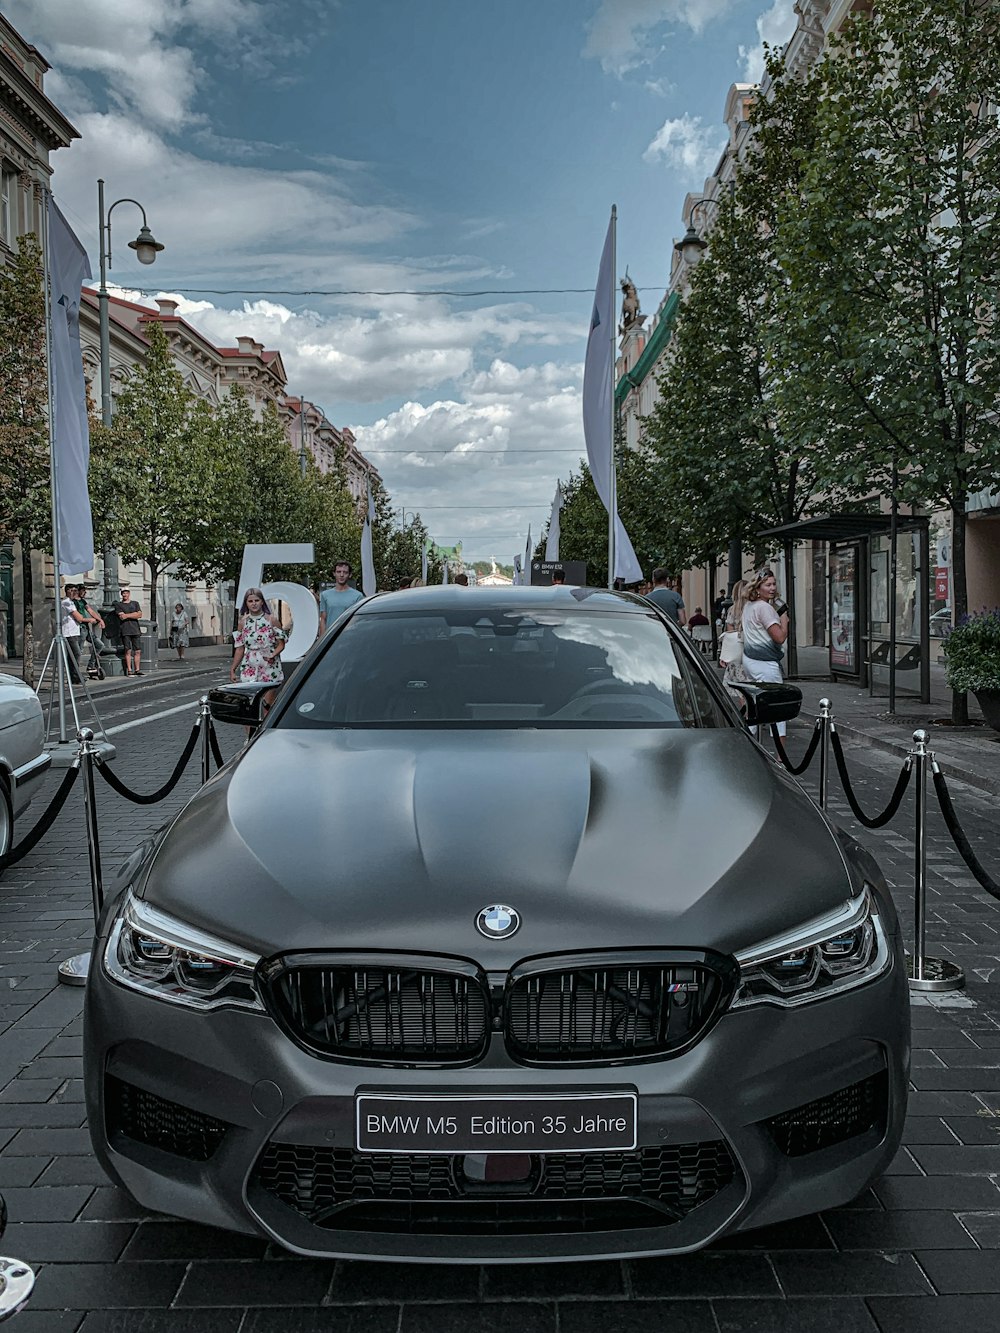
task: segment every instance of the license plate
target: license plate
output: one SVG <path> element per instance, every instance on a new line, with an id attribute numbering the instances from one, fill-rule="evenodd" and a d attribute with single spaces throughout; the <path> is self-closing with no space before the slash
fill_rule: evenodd
<path id="1" fill-rule="evenodd" d="M 427 1154 L 482 1153 L 537 1153 L 627 1151 L 636 1148 L 636 1093 L 549 1095 L 524 1096 L 512 1095 L 449 1097 L 422 1095 L 358 1094 L 356 1101 L 356 1143 L 359 1151 Z"/>

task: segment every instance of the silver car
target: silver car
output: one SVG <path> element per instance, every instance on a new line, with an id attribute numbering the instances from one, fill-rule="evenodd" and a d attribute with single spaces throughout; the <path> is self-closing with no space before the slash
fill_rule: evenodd
<path id="1" fill-rule="evenodd" d="M 44 751 L 44 726 L 41 706 L 35 692 L 19 678 L 0 673 L 0 874 L 3 870 L 2 859 L 13 844 L 15 818 L 25 810 L 37 788 L 38 783 L 50 765 L 50 758 Z"/>

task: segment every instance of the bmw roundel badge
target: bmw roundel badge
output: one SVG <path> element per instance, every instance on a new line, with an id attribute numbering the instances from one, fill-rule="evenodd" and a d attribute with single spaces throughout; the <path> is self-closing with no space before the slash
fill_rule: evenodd
<path id="1" fill-rule="evenodd" d="M 510 906 L 496 904 L 488 906 L 479 913 L 476 920 L 476 927 L 481 934 L 490 939 L 502 939 L 513 935 L 520 927 L 520 917 L 518 912 Z"/>

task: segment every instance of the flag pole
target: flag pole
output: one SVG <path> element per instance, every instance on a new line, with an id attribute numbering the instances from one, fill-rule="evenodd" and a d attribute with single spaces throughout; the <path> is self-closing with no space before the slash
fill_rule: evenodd
<path id="1" fill-rule="evenodd" d="M 50 486 L 55 616 L 54 657 L 54 675 L 57 681 L 58 703 L 59 741 L 64 744 L 67 740 L 66 707 L 66 687 L 68 680 L 67 650 L 63 642 L 60 585 L 60 568 L 58 506 L 58 464 L 54 430 L 55 412 L 55 391 L 54 387 L 49 248 L 49 212 L 51 192 L 44 188 L 41 211 L 43 279 L 47 386 L 48 400 L 47 423 L 50 463 Z"/>
<path id="2" fill-rule="evenodd" d="M 611 313 L 610 326 L 611 351 L 610 362 L 610 449 L 609 453 L 610 465 L 609 487 L 610 503 L 608 507 L 608 588 L 614 587 L 615 548 L 615 524 L 617 507 L 615 445 L 615 376 L 617 345 L 614 318 L 614 276 L 616 272 L 616 248 L 617 206 L 613 204 L 611 212 L 611 269 L 608 279 L 611 286 L 609 308 Z"/>

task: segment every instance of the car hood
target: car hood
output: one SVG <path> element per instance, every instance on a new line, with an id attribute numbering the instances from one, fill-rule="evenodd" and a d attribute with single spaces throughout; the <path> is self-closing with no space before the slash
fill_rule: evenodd
<path id="1" fill-rule="evenodd" d="M 498 968 L 539 953 L 621 947 L 709 947 L 729 953 L 771 936 L 842 903 L 850 891 L 849 871 L 831 827 L 793 781 L 737 730 L 310 731 L 266 730 L 243 756 L 206 785 L 179 816 L 153 858 L 142 895 L 167 913 L 261 953 L 317 948 L 392 949 L 459 954 Z M 506 940 L 485 940 L 474 927 L 478 911 L 494 902 L 514 906 L 522 928 Z"/>

